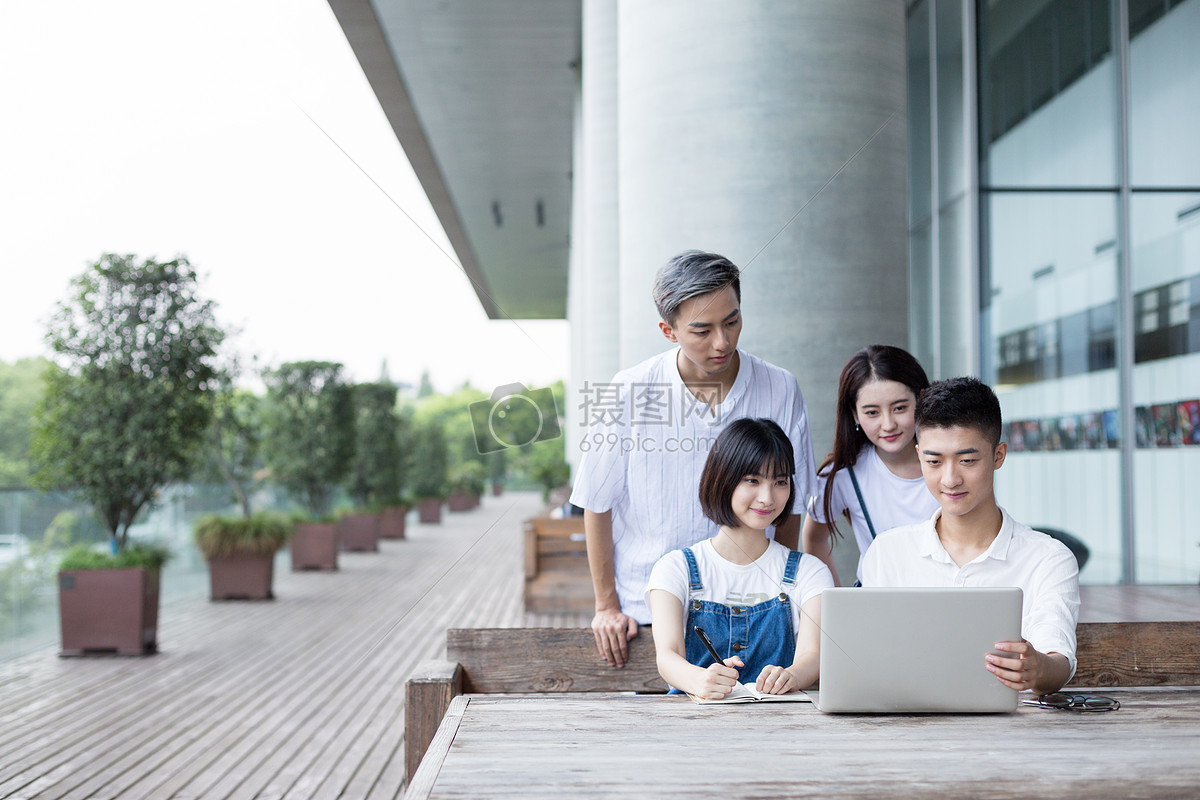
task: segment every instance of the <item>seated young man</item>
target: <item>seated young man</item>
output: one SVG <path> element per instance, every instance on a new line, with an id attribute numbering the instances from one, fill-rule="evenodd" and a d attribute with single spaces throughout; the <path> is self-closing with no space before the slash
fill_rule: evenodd
<path id="1" fill-rule="evenodd" d="M 917 399 L 915 411 L 917 448 L 926 485 L 941 507 L 927 522 L 895 528 L 878 536 L 863 557 L 862 584 L 868 587 L 1020 587 L 1023 591 L 1022 640 L 995 644 L 1007 657 L 986 654 L 987 667 L 1007 687 L 1044 694 L 1059 690 L 1075 672 L 1076 622 L 1080 604 L 1077 561 L 1063 544 L 1018 522 L 996 503 L 993 491 L 994 473 L 1005 461 L 1007 445 L 1001 441 L 1001 414 L 998 399 L 988 386 L 974 378 L 956 378 L 931 384 Z"/>

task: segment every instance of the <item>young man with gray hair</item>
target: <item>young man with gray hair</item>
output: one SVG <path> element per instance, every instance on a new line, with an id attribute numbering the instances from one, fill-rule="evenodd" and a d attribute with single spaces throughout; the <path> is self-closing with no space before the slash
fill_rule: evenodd
<path id="1" fill-rule="evenodd" d="M 582 455 L 570 502 L 583 508 L 589 564 L 596 596 L 596 613 L 592 623 L 598 649 L 611 665 L 623 666 L 628 656 L 628 642 L 650 618 L 643 594 L 652 566 L 665 554 L 717 535 L 718 527 L 704 516 L 698 498 L 699 478 L 712 443 L 731 421 L 744 417 L 772 419 L 786 432 L 795 450 L 795 493 L 801 505 L 815 492 L 816 474 L 804 398 L 792 374 L 736 348 L 742 327 L 739 269 L 727 259 L 714 253 L 687 251 L 672 258 L 657 273 L 653 290 L 663 336 L 677 346 L 617 374 L 610 383 L 592 387 L 598 399 L 583 404 L 590 428 L 580 444 Z M 800 515 L 795 513 L 774 537 L 790 548 L 798 547 Z M 731 598 L 750 606 L 764 598 Z"/>

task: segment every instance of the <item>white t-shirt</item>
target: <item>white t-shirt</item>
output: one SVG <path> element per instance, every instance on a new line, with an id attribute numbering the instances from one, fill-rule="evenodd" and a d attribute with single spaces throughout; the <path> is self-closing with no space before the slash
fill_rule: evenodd
<path id="1" fill-rule="evenodd" d="M 665 554 L 654 566 L 647 583 L 645 595 L 648 604 L 651 589 L 661 589 L 679 598 L 685 609 L 685 626 L 687 603 L 693 599 L 713 601 L 729 606 L 748 606 L 767 601 L 785 592 L 789 595 L 794 633 L 799 636 L 800 608 L 806 601 L 833 586 L 832 574 L 823 562 L 811 555 L 802 555 L 797 566 L 795 585 L 784 587 L 783 580 L 790 549 L 771 540 L 764 554 L 750 564 L 740 565 L 730 562 L 717 553 L 710 539 L 692 546 L 703 588 L 700 592 L 690 594 L 690 577 L 687 562 L 681 549 Z"/>
<path id="2" fill-rule="evenodd" d="M 739 349 L 740 363 L 734 384 L 714 412 L 693 396 L 678 374 L 676 347 L 617 374 L 611 383 L 584 386 L 584 415 L 590 427 L 586 435 L 575 441 L 583 450 L 570 502 L 594 512 L 612 511 L 615 585 L 624 613 L 647 625 L 650 612 L 644 601 L 646 581 L 653 565 L 665 554 L 715 536 L 720 528 L 703 515 L 698 497 L 700 475 L 714 441 L 729 423 L 740 418 L 768 418 L 778 423 L 792 442 L 796 463 L 794 513 L 801 513 L 808 496 L 816 489 L 816 478 L 805 401 L 793 375 Z"/>
<path id="3" fill-rule="evenodd" d="M 1080 604 L 1077 561 L 1069 549 L 1059 542 L 1014 520 L 1002 508 L 1003 520 L 999 534 L 986 551 L 960 568 L 953 561 L 938 537 L 934 524 L 941 513 L 940 509 L 928 521 L 895 529 L 879 535 L 865 555 L 862 564 L 863 585 L 869 587 L 1017 587 L 1023 590 L 1022 635 L 1041 653 L 1057 652 L 1068 657 L 1073 675 L 1076 665 L 1076 626 Z"/>
<path id="4" fill-rule="evenodd" d="M 926 520 L 939 508 L 937 500 L 928 490 L 922 477 L 907 479 L 895 475 L 880 458 L 874 446 L 868 442 L 859 453 L 854 469 L 876 533 L 880 534 L 890 529 Z M 848 471 L 843 468 L 834 473 L 831 500 L 831 513 L 843 532 L 846 523 L 842 514 L 848 509 L 851 516 L 851 524 L 860 554 L 857 576 L 862 581 L 862 556 L 871 545 L 872 537 Z M 819 476 L 816 492 L 809 502 L 808 509 L 814 520 L 828 524 L 824 511 L 824 494 L 828 476 Z"/>

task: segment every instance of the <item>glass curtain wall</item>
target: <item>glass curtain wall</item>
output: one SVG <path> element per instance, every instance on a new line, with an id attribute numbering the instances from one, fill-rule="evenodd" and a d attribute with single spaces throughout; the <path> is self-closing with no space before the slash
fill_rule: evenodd
<path id="1" fill-rule="evenodd" d="M 1200 0 L 1129 0 L 1129 226 L 1133 332 L 1132 403 L 1134 407 L 1135 443 L 1132 480 L 1136 517 L 1134 552 L 1138 582 L 1196 583 L 1200 568 L 1200 515 L 1194 497 L 1200 482 L 1200 152 L 1196 144 L 1200 121 Z"/>
<path id="2" fill-rule="evenodd" d="M 1057 527 L 1082 539 L 1092 551 L 1083 582 L 1196 583 L 1200 572 L 1200 517 L 1188 508 L 1189 488 L 1200 485 L 1200 157 L 1193 143 L 1200 117 L 1200 0 L 980 0 L 973 4 L 977 25 L 979 195 L 980 359 L 983 374 L 1001 398 L 1011 456 L 997 476 L 998 498 L 1016 517 L 1032 525 Z"/>
<path id="3" fill-rule="evenodd" d="M 973 240 L 975 195 L 971 103 L 966 71 L 970 63 L 964 51 L 965 11 L 962 0 L 922 0 L 909 4 L 907 24 L 908 91 L 909 203 L 910 349 L 932 377 L 945 377 L 976 371 L 977 332 L 977 296 Z"/>

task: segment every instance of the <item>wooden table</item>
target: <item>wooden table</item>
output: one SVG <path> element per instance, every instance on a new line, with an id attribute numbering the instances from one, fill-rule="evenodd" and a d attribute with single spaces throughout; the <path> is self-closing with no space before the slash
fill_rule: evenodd
<path id="1" fill-rule="evenodd" d="M 1081 713 L 1026 707 L 1001 715 L 824 715 L 807 703 L 698 706 L 679 696 L 616 694 L 526 695 L 463 695 L 455 699 L 405 796 L 407 800 L 428 798 L 537 797 L 578 799 L 595 797 L 762 798 L 810 796 L 869 797 L 925 796 L 999 798 L 1066 797 L 1111 798 L 1200 796 L 1200 688 L 1105 689 L 1123 704 L 1115 713 Z"/>

